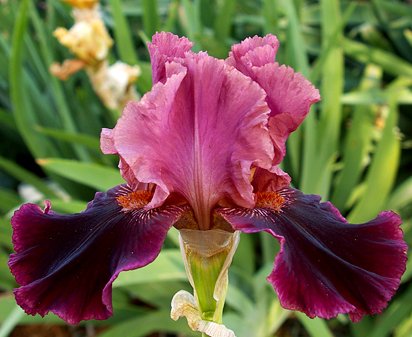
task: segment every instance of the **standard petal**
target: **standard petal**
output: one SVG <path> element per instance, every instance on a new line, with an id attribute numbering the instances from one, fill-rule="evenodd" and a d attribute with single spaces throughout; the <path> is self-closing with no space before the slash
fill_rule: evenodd
<path id="1" fill-rule="evenodd" d="M 359 225 L 348 224 L 339 212 L 331 203 L 320 203 L 320 197 L 313 195 L 305 195 L 299 191 L 290 188 L 275 192 L 266 192 L 258 194 L 257 209 L 222 209 L 218 212 L 236 229 L 247 233 L 265 231 L 277 238 L 281 244 L 281 250 L 276 258 L 274 268 L 268 279 L 277 292 L 282 305 L 287 309 L 303 311 L 310 317 L 332 318 L 341 313 L 348 313 L 353 321 L 358 321 L 366 314 L 375 314 L 380 313 L 394 294 L 400 283 L 401 276 L 405 270 L 407 246 L 403 239 L 403 234 L 400 228 L 401 220 L 394 212 L 382 212 L 372 221 Z"/>
<path id="2" fill-rule="evenodd" d="M 279 46 L 279 42 L 276 36 L 269 34 L 264 37 L 255 36 L 251 38 L 247 38 L 240 43 L 232 46 L 229 56 L 226 62 L 235 67 L 243 73 L 250 77 L 253 76 L 252 68 L 256 66 L 259 67 L 269 63 L 274 63 L 276 55 Z"/>
<path id="3" fill-rule="evenodd" d="M 166 78 L 165 66 L 166 62 L 170 62 L 180 58 L 184 57 L 186 52 L 190 51 L 193 45 L 191 41 L 184 37 L 179 37 L 171 33 L 167 32 L 161 32 L 155 34 L 152 39 L 152 43 L 148 43 L 148 47 L 150 55 L 152 67 L 152 80 L 153 84 L 155 84 L 160 81 L 160 82 L 164 82 Z"/>
<path id="4" fill-rule="evenodd" d="M 295 73 L 293 69 L 289 67 L 275 63 L 253 68 L 254 74 L 253 78 L 265 91 L 267 95 L 267 102 L 270 109 L 269 128 L 275 149 L 274 164 L 279 164 L 282 160 L 286 152 L 285 145 L 287 139 L 290 133 L 294 131 L 303 121 L 310 109 L 311 105 L 320 100 L 319 91 L 307 80 L 299 73 Z"/>
<path id="5" fill-rule="evenodd" d="M 290 185 L 291 179 L 289 175 L 277 166 L 273 166 L 268 170 L 260 168 L 256 168 L 253 177 L 252 181 L 252 185 L 255 191 L 276 191 Z"/>
<path id="6" fill-rule="evenodd" d="M 262 38 L 257 36 L 246 39 L 239 44 L 233 46 L 228 58 L 226 62 L 254 80 L 264 89 L 267 95 L 267 102 L 271 111 L 269 121 L 269 128 L 275 149 L 275 154 L 273 164 L 276 165 L 281 162 L 286 152 L 285 143 L 290 133 L 294 131 L 303 121 L 309 111 L 311 105 L 320 100 L 319 92 L 314 86 L 299 73 L 295 73 L 292 68 L 274 63 L 276 53 L 279 46 L 279 42 L 275 36 L 269 34 Z"/>
<path id="7" fill-rule="evenodd" d="M 166 67 L 167 79 L 165 83 L 159 83 L 138 102 L 134 102 L 128 105 L 113 131 L 114 146 L 121 157 L 133 171 L 136 178 L 141 182 L 157 184 L 157 189 L 149 207 L 160 205 L 172 191 L 181 194 L 191 205 L 201 228 L 205 229 L 209 228 L 211 210 L 219 200 L 226 197 L 231 199 L 238 205 L 249 207 L 254 204 L 253 191 L 250 181 L 251 165 L 270 169 L 273 155 L 273 147 L 266 127 L 268 110 L 263 90 L 253 81 L 225 63 L 203 53 L 198 55 L 187 54 L 183 64 L 169 63 Z"/>
<path id="8" fill-rule="evenodd" d="M 183 212 L 183 208 L 172 206 L 146 211 L 139 207 L 149 201 L 150 193 L 145 191 L 139 196 L 138 192 L 132 192 L 128 187 L 120 186 L 103 193 L 97 193 L 94 199 L 82 213 L 70 215 L 63 215 L 52 212 L 49 203 L 43 212 L 36 204 L 24 204 L 12 217 L 13 233 L 13 242 L 16 253 L 11 255 L 9 262 L 10 269 L 21 287 L 15 290 L 16 302 L 29 314 L 39 314 L 43 316 L 50 311 L 72 324 L 88 319 L 107 319 L 112 313 L 112 292 L 111 285 L 121 271 L 134 269 L 142 267 L 153 261 L 159 253 L 168 230 Z"/>

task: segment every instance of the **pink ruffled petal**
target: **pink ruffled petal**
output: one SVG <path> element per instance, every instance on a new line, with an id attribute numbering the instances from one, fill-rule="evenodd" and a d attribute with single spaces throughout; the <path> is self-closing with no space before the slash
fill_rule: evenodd
<path id="1" fill-rule="evenodd" d="M 252 185 L 255 191 L 276 191 L 285 187 L 290 186 L 291 181 L 291 177 L 285 172 L 277 166 L 274 166 L 268 170 L 260 168 L 256 168 L 253 176 Z"/>
<path id="2" fill-rule="evenodd" d="M 155 34 L 152 38 L 152 42 L 148 43 L 148 47 L 151 59 L 152 69 L 152 81 L 155 85 L 158 81 L 163 82 L 166 80 L 165 67 L 166 62 L 170 62 L 180 58 L 184 58 L 186 52 L 190 51 L 193 45 L 191 41 L 184 37 L 179 37 L 171 33 L 167 32 L 161 32 Z"/>
<path id="3" fill-rule="evenodd" d="M 180 63 L 168 63 L 165 70 L 166 81 L 155 85 L 150 93 L 146 94 L 140 102 L 135 102 L 128 105 L 113 131 L 114 145 L 119 155 L 133 171 L 139 181 L 158 185 L 149 208 L 160 205 L 170 193 L 176 192 L 182 195 L 191 205 L 201 228 L 209 228 L 211 208 L 221 199 L 225 197 L 231 198 L 236 204 L 248 207 L 254 204 L 253 191 L 249 180 L 251 165 L 270 169 L 273 155 L 273 147 L 266 127 L 268 110 L 263 90 L 254 82 L 223 62 L 203 53 L 198 55 L 194 54 L 186 54 L 186 58 Z"/>
<path id="4" fill-rule="evenodd" d="M 281 242 L 281 250 L 275 261 L 275 266 L 268 279 L 277 292 L 281 303 L 286 309 L 303 311 L 310 317 L 332 318 L 341 313 L 348 313 L 353 321 L 359 321 L 365 314 L 378 314 L 385 308 L 399 286 L 401 277 L 405 270 L 407 255 L 407 246 L 403 239 L 403 234 L 400 228 L 401 220 L 394 212 L 382 212 L 372 221 L 359 225 L 348 224 L 338 211 L 331 203 L 320 203 L 320 197 L 313 195 L 305 195 L 299 191 L 291 188 L 259 195 L 256 209 L 222 209 L 218 212 L 236 229 L 248 233 L 267 231 Z"/>
<path id="5" fill-rule="evenodd" d="M 231 51 L 227 60 L 227 63 L 235 67 L 243 73 L 250 77 L 253 77 L 252 69 L 254 66 L 259 67 L 269 63 L 274 63 L 276 55 L 279 46 L 279 42 L 276 36 L 269 34 L 264 37 L 255 36 L 251 38 L 247 38 L 240 43 L 232 46 Z"/>
<path id="6" fill-rule="evenodd" d="M 271 111 L 269 122 L 269 127 L 275 150 L 275 154 L 273 162 L 274 165 L 279 164 L 282 160 L 286 152 L 285 143 L 290 133 L 294 131 L 303 121 L 312 105 L 320 99 L 318 90 L 307 80 L 300 74 L 295 72 L 291 68 L 274 63 L 275 56 L 279 45 L 277 38 L 272 35 L 268 35 L 262 38 L 257 37 L 245 39 L 242 43 L 233 46 L 229 57 L 226 62 L 254 80 L 264 89 L 267 95 L 267 102 Z"/>
<path id="7" fill-rule="evenodd" d="M 16 211 L 12 219 L 14 248 L 16 253 L 11 255 L 9 262 L 10 269 L 21 287 L 14 291 L 17 303 L 29 314 L 34 315 L 38 313 L 43 316 L 51 311 L 69 323 L 75 324 L 82 320 L 95 319 L 106 319 L 112 315 L 112 284 L 121 271 L 140 268 L 153 261 L 159 253 L 168 230 L 186 209 L 181 207 L 173 206 L 147 211 L 135 204 L 143 201 L 133 196 L 133 192 L 127 187 L 120 186 L 103 193 L 98 193 L 84 212 L 70 215 L 63 215 L 52 212 L 49 204 L 43 212 L 36 204 L 26 204 Z M 131 209 L 125 209 L 125 201 L 130 200 Z M 123 196 L 127 199 L 118 199 Z"/>
<path id="8" fill-rule="evenodd" d="M 275 149 L 274 164 L 279 164 L 282 160 L 286 152 L 285 144 L 289 134 L 295 130 L 301 124 L 308 113 L 312 104 L 320 100 L 319 92 L 314 86 L 299 73 L 295 73 L 292 68 L 280 65 L 276 63 L 272 63 L 258 68 L 254 68 L 254 80 L 264 89 L 267 94 L 267 102 L 271 111 L 269 121 L 269 128 Z"/>

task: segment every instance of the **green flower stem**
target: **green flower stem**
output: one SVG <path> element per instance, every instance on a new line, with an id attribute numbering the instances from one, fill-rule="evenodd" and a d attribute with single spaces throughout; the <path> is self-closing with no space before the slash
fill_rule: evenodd
<path id="1" fill-rule="evenodd" d="M 228 285 L 228 269 L 230 265 L 239 240 L 239 234 L 228 232 L 221 230 L 214 230 L 204 231 L 184 229 L 180 231 L 181 243 L 181 248 L 183 255 L 187 274 L 190 282 L 194 290 L 194 294 L 201 317 L 204 320 L 222 324 L 222 316 Z M 207 336 L 203 333 L 202 336 Z"/>

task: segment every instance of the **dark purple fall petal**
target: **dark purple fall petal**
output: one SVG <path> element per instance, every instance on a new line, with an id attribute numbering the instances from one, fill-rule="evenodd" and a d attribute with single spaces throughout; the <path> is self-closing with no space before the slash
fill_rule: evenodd
<path id="1" fill-rule="evenodd" d="M 26 204 L 16 211 L 12 219 L 13 233 L 13 242 L 16 253 L 11 255 L 9 262 L 10 269 L 21 287 L 14 291 L 17 303 L 29 314 L 39 314 L 43 316 L 50 311 L 72 324 L 89 319 L 107 319 L 112 313 L 112 292 L 111 285 L 121 271 L 143 267 L 153 261 L 158 255 L 169 228 L 179 217 L 184 209 L 173 206 L 164 207 L 160 209 L 124 211 L 117 201 L 117 196 L 132 192 L 128 187 L 122 186 L 111 189 L 105 193 L 97 193 L 94 199 L 82 213 L 70 215 L 63 215 L 52 212 L 47 206 L 43 212 L 36 204 Z"/>
<path id="2" fill-rule="evenodd" d="M 268 232 L 280 241 L 281 249 L 275 260 L 275 266 L 268 279 L 277 292 L 281 303 L 286 309 L 303 311 L 310 317 L 332 318 L 341 313 L 348 313 L 353 321 L 358 321 L 366 314 L 377 314 L 383 310 L 399 286 L 401 276 L 405 270 L 407 246 L 403 239 L 403 234 L 400 228 L 401 218 L 393 212 L 382 212 L 372 221 L 359 225 L 349 224 L 331 203 L 322 203 L 317 195 L 305 195 L 299 191 L 289 188 L 277 192 L 284 200 L 279 210 L 264 207 L 252 209 L 239 208 L 233 209 L 226 208 L 218 211 L 226 220 L 231 223 L 234 229 L 249 233 L 264 231 Z"/>

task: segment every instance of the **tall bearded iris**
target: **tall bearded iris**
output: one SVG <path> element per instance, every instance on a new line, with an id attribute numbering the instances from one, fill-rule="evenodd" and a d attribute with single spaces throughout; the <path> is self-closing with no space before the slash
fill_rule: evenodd
<path id="1" fill-rule="evenodd" d="M 349 313 L 351 319 L 358 322 L 364 315 L 380 313 L 398 288 L 405 266 L 407 249 L 400 226 L 400 217 L 392 212 L 382 212 L 372 221 L 358 225 L 349 224 L 331 203 L 322 203 L 317 195 L 306 195 L 290 186 L 290 177 L 278 167 L 284 156 L 286 139 L 302 122 L 312 104 L 319 100 L 319 93 L 305 78 L 288 67 L 274 63 L 278 42 L 275 36 L 249 38 L 233 47 L 227 60 L 219 60 L 202 53 L 192 53 L 190 40 L 167 33 L 158 33 L 149 45 L 153 74 L 153 89 L 138 102 L 129 102 L 115 128 L 102 130 L 101 145 L 104 154 L 118 154 L 120 171 L 127 184 L 97 194 L 82 213 L 70 215 L 55 214 L 48 203 L 44 210 L 33 204 L 23 205 L 12 217 L 14 253 L 8 263 L 21 288 L 15 290 L 16 301 L 30 314 L 53 312 L 71 324 L 87 319 L 106 319 L 112 314 L 111 285 L 120 272 L 145 266 L 157 257 L 171 225 L 179 229 L 189 278 L 195 289 L 195 298 L 180 296 L 176 303 L 175 314 L 181 311 L 189 318 L 190 314 L 179 306 L 180 300 L 200 313 L 202 320 L 221 323 L 214 313 L 222 308 L 220 298 L 224 297 L 224 287 L 207 291 L 207 281 L 224 284 L 222 271 L 230 264 L 237 238 L 232 234 L 238 231 L 246 233 L 265 231 L 279 240 L 281 247 L 268 281 L 273 285 L 284 308 L 302 311 L 311 317 L 331 318 L 341 313 Z"/>

